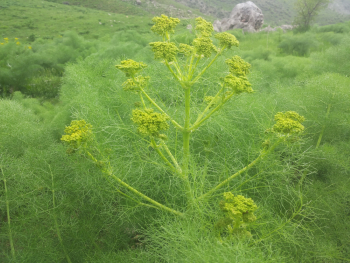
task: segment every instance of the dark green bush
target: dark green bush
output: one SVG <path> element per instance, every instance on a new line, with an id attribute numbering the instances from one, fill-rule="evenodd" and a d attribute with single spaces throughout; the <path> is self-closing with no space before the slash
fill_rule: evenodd
<path id="1" fill-rule="evenodd" d="M 313 35 L 309 33 L 304 33 L 306 34 L 300 34 L 284 36 L 282 41 L 281 42 L 278 46 L 282 53 L 289 55 L 303 56 L 307 56 L 309 55 L 311 51 L 316 50 L 319 44 L 317 40 L 315 40 L 314 35 Z"/>

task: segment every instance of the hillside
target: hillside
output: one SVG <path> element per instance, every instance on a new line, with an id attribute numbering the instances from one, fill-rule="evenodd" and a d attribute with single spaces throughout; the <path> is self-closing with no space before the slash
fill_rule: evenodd
<path id="1" fill-rule="evenodd" d="M 47 0 L 51 2 L 61 3 L 77 6 L 81 6 L 120 14 L 145 15 L 149 14 L 154 15 L 164 14 L 181 18 L 192 18 L 196 16 L 200 16 L 211 17 L 211 20 L 227 17 L 235 5 L 245 1 L 239 0 L 140 0 L 141 2 L 137 3 L 136 0 L 117 0 L 113 1 L 109 0 L 94 1 L 90 0 L 73 0 L 69 1 L 59 0 Z M 296 0 L 255 0 L 254 2 L 262 11 L 264 15 L 265 24 L 275 25 L 290 24 L 292 23 L 294 15 L 293 5 Z M 317 19 L 316 24 L 323 25 L 332 24 L 345 21 L 350 20 L 350 3 L 345 0 L 334 0 L 327 10 L 323 11 Z"/>

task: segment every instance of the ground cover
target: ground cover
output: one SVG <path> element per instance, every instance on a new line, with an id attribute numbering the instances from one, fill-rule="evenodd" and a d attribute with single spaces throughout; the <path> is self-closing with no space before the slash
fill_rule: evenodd
<path id="1" fill-rule="evenodd" d="M 350 126 L 348 101 L 349 97 L 349 23 L 338 25 L 314 28 L 306 34 L 276 33 L 243 34 L 239 31 L 231 31 L 240 42 L 240 47 L 226 52 L 228 58 L 238 54 L 253 66 L 248 77 L 255 92 L 238 96 L 227 104 L 193 135 L 191 141 L 191 175 L 193 194 L 198 197 L 247 165 L 260 155 L 262 147 L 268 147 L 268 142 L 262 143 L 272 135 L 265 132 L 274 125 L 274 114 L 292 110 L 305 117 L 305 133 L 286 144 L 280 145 L 269 156 L 222 188 L 209 203 L 202 204 L 197 213 L 188 213 L 184 218 L 173 216 L 145 205 L 131 193 L 133 200 L 121 194 L 122 188 L 105 178 L 101 172 L 104 163 L 95 164 L 80 154 L 69 155 L 60 139 L 71 120 L 83 119 L 90 123 L 101 153 L 109 156 L 108 162 L 118 176 L 132 186 L 157 201 L 181 212 L 186 212 L 186 193 L 181 190 L 182 181 L 171 174 L 147 139 L 139 134 L 131 119 L 131 112 L 140 102 L 140 98 L 123 90 L 124 74 L 114 68 L 127 58 L 149 64 L 143 71 L 151 78 L 147 91 L 167 113 L 180 123 L 185 115 L 182 110 L 186 100 L 181 87 L 174 82 L 174 77 L 163 64 L 155 61 L 149 42 L 159 41 L 155 35 L 134 30 L 112 34 L 104 38 L 88 40 L 71 33 L 53 40 L 36 40 L 30 43 L 34 54 L 51 54 L 57 47 L 56 59 L 61 60 L 70 48 L 79 51 L 68 64 L 60 63 L 65 72 L 59 83 L 59 94 L 54 105 L 42 99 L 32 98 L 13 91 L 0 101 L 1 209 L 0 259 L 4 262 L 44 262 L 48 260 L 66 262 L 200 262 L 210 261 L 231 262 L 233 258 L 240 262 L 347 262 L 349 257 L 349 161 Z M 228 232 L 219 235 L 214 226 L 225 216 L 219 205 L 225 191 L 253 199 L 258 207 L 256 211 L 257 220 L 249 227 L 252 238 L 229 237 Z M 224 59 L 217 60 L 192 89 L 191 112 L 199 113 L 205 104 L 205 98 L 214 95 L 220 83 L 218 79 L 229 74 Z M 168 139 L 167 145 L 177 159 L 181 156 L 181 133 L 171 128 L 166 134 Z M 172 38 L 176 44 L 183 42 L 190 45 L 195 37 L 180 24 L 180 32 Z M 6 47 L 19 48 L 14 39 L 9 39 Z M 28 63 L 36 57 L 28 55 Z M 43 78 L 37 75 L 37 83 Z"/>

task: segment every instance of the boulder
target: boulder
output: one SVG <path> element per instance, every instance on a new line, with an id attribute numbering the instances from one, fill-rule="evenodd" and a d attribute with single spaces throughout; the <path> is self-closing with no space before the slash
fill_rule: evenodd
<path id="1" fill-rule="evenodd" d="M 143 4 L 142 3 L 141 0 L 136 0 L 136 4 L 139 5 Z"/>
<path id="2" fill-rule="evenodd" d="M 232 29 L 240 28 L 248 32 L 256 32 L 262 27 L 263 23 L 263 14 L 261 10 L 251 1 L 247 1 L 247 2 L 236 5 L 232 11 L 229 18 L 225 18 L 222 20 L 216 20 L 213 25 L 215 31 L 220 32 L 226 31 Z"/>

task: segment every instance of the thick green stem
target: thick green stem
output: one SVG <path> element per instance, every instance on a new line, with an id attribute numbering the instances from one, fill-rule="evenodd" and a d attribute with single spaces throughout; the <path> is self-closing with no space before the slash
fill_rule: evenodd
<path id="1" fill-rule="evenodd" d="M 141 91 L 152 104 L 160 111 L 168 117 L 169 117 L 171 121 L 175 127 L 182 131 L 183 129 L 183 127 L 179 124 L 172 118 L 161 108 L 158 105 L 142 88 Z"/>
<path id="2" fill-rule="evenodd" d="M 183 166 L 182 170 L 183 174 L 183 177 L 186 182 L 187 193 L 189 205 L 193 203 L 193 198 L 191 186 L 189 180 L 189 172 L 190 150 L 189 144 L 190 140 L 190 136 L 191 132 L 189 129 L 190 125 L 190 87 L 184 87 L 185 93 L 185 121 L 183 133 Z"/>
<path id="3" fill-rule="evenodd" d="M 2 167 L 0 167 L 3 177 L 5 192 L 6 203 L 7 217 L 8 224 L 9 230 L 9 236 L 11 252 L 12 256 L 14 259 L 16 258 L 15 253 L 14 245 L 11 228 L 9 203 L 8 197 L 7 182 L 5 176 L 3 172 Z"/>
<path id="4" fill-rule="evenodd" d="M 239 176 L 252 167 L 260 161 L 277 147 L 282 140 L 281 139 L 279 140 L 267 150 L 263 151 L 255 160 L 245 167 L 228 178 L 206 193 L 201 196 L 197 198 L 197 200 L 204 199 L 204 198 L 209 196 L 219 189 L 225 185 L 233 179 Z"/>
<path id="5" fill-rule="evenodd" d="M 63 243 L 63 239 L 62 239 L 58 224 L 56 215 L 54 210 L 53 209 L 53 214 L 55 226 L 58 238 L 64 253 L 67 260 L 67 262 L 71 263 L 73 261 L 71 261 L 67 251 Z M 53 174 L 51 170 L 51 168 L 49 165 L 50 170 L 52 183 L 52 187 L 51 191 L 52 191 L 53 204 L 53 208 L 55 209 L 56 207 L 55 200 L 55 196 L 54 181 Z"/>

